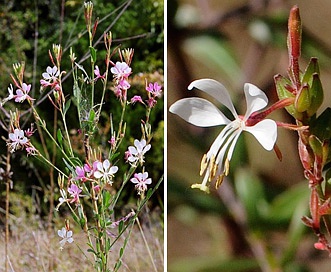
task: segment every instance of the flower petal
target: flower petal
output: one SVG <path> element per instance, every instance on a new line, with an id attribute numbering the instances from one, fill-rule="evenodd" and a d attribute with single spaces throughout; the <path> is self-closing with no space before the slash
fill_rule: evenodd
<path id="1" fill-rule="evenodd" d="M 266 107 L 268 103 L 268 99 L 264 92 L 254 85 L 249 83 L 245 83 L 244 88 L 247 106 L 246 114 L 244 119 L 247 120 L 247 119 L 252 113 L 257 111 Z"/>
<path id="2" fill-rule="evenodd" d="M 215 80 L 211 79 L 199 79 L 201 80 L 196 80 L 191 83 L 188 87 L 189 90 L 196 88 L 207 93 L 208 94 L 213 97 L 220 102 L 230 110 L 235 118 L 237 118 L 237 113 L 235 109 L 230 96 L 226 88 L 219 82 Z"/>
<path id="3" fill-rule="evenodd" d="M 270 119 L 266 119 L 261 121 L 255 125 L 250 127 L 249 126 L 245 127 L 245 129 L 244 130 L 252 134 L 259 142 L 263 147 L 264 148 L 269 151 L 272 150 L 277 139 L 277 126 L 276 122 Z"/>
<path id="4" fill-rule="evenodd" d="M 108 170 L 110 166 L 110 163 L 108 159 L 106 159 L 103 163 L 103 168 L 105 171 L 109 171 Z"/>
<path id="5" fill-rule="evenodd" d="M 103 177 L 103 173 L 102 173 L 98 171 L 97 171 L 95 172 L 94 173 L 94 177 L 98 179 L 102 177 Z"/>
<path id="6" fill-rule="evenodd" d="M 176 114 L 182 118 L 186 121 L 194 125 L 201 127 L 207 127 L 227 124 L 231 121 L 210 102 L 204 99 L 200 98 L 185 98 L 175 102 L 169 109 L 170 112 Z"/>

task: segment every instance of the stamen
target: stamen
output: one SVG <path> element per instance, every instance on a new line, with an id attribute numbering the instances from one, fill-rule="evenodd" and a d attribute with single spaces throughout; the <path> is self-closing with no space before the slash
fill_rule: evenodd
<path id="1" fill-rule="evenodd" d="M 207 161 L 207 154 L 204 154 L 202 160 L 201 159 L 200 170 L 200 176 L 202 176 L 206 169 L 208 164 Z"/>
<path id="2" fill-rule="evenodd" d="M 225 173 L 221 174 L 221 175 L 217 177 L 215 184 L 215 188 L 218 189 L 221 185 L 224 179 L 225 175 Z"/>
<path id="3" fill-rule="evenodd" d="M 215 176 L 218 166 L 219 165 L 215 164 L 215 157 L 214 154 L 211 158 L 209 165 L 210 172 L 209 177 L 209 181 L 213 181 L 212 180 Z"/>

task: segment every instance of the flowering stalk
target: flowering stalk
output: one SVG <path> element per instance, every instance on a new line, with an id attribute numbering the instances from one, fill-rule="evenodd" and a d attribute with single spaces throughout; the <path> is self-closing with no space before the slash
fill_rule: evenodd
<path id="1" fill-rule="evenodd" d="M 52 95 L 48 96 L 56 112 L 60 111 L 64 131 L 62 136 L 62 131 L 54 124 L 54 133 L 50 132 L 46 123 L 39 114 L 34 99 L 30 95 L 31 85 L 24 82 L 24 64 L 14 65 L 16 77 L 12 76 L 13 84 L 8 88 L 9 96 L 2 101 L 1 105 L 10 100 L 20 104 L 27 101 L 34 116 L 40 137 L 44 133 L 53 144 L 62 157 L 61 161 L 66 165 L 62 169 L 55 164 L 55 158 L 52 162 L 48 153 L 42 153 L 33 146 L 32 142 L 33 128 L 25 130 L 20 128 L 19 116 L 18 112 L 11 115 L 11 125 L 8 134 L 7 147 L 12 153 L 24 149 L 28 155 L 32 155 L 49 165 L 58 172 L 58 181 L 60 198 L 56 208 L 57 212 L 63 204 L 67 205 L 73 219 L 86 234 L 88 247 L 94 258 L 94 268 L 98 271 L 109 271 L 109 255 L 114 244 L 128 227 L 132 228 L 139 213 L 163 180 L 162 177 L 153 189 L 148 188 L 152 181 L 144 167 L 145 161 L 145 153 L 151 149 L 152 130 L 149 120 L 151 110 L 156 103 L 156 98 L 161 92 L 161 87 L 154 83 L 148 95 L 149 103 L 142 102 L 146 107 L 146 122 L 142 128 L 142 135 L 141 140 L 135 139 L 134 146 L 129 146 L 130 156 L 130 161 L 125 153 L 121 155 L 118 151 L 126 132 L 126 114 L 129 108 L 128 91 L 130 87 L 129 78 L 132 72 L 130 65 L 133 57 L 133 49 L 119 51 L 120 61 L 114 62 L 110 58 L 117 49 L 111 52 L 111 32 L 104 35 L 106 51 L 106 71 L 102 74 L 96 63 L 96 51 L 92 46 L 92 41 L 98 24 L 97 20 L 92 27 L 92 15 L 93 5 L 91 1 L 84 4 L 86 24 L 89 36 L 89 46 L 91 58 L 91 73 L 87 73 L 82 65 L 78 64 L 74 53 L 70 49 L 70 57 L 72 65 L 74 83 L 73 87 L 74 99 L 67 99 L 62 87 L 65 71 L 61 71 L 62 49 L 60 45 L 53 45 L 53 52 L 49 51 L 51 64 L 42 75 L 40 82 L 42 89 L 51 88 Z M 96 133 L 105 99 L 105 95 L 109 85 L 109 70 L 113 75 L 113 84 L 118 101 L 121 105 L 122 109 L 117 132 L 114 132 L 112 116 L 110 113 L 111 145 L 109 153 L 103 145 L 97 146 L 96 141 L 100 137 L 93 137 Z M 114 211 L 124 190 L 128 186 L 135 188 L 140 196 L 145 196 L 137 200 L 137 210 L 131 212 L 122 218 L 116 219 Z M 66 122 L 70 101 L 74 101 L 77 107 L 80 126 L 73 127 L 83 132 L 81 143 L 85 149 L 85 156 L 78 150 L 72 149 L 77 145 L 72 142 L 73 138 L 69 136 L 69 128 Z M 66 220 L 65 226 L 58 231 L 61 249 L 75 241 L 74 234 L 69 225 L 69 220 Z M 94 92 L 98 81 L 102 81 L 102 94 L 100 104 L 95 104 Z M 120 266 L 123 253 L 130 235 L 125 238 L 124 244 L 121 249 L 119 261 L 115 265 L 116 271 Z M 118 228 L 118 234 L 113 234 L 108 228 Z M 115 176 L 119 169 L 124 172 L 123 177 Z M 80 77 L 77 70 L 82 71 Z"/>
<path id="2" fill-rule="evenodd" d="M 300 76 L 299 60 L 301 48 L 301 36 L 302 28 L 298 5 L 291 8 L 288 24 L 288 37 L 289 67 L 288 72 L 289 80 L 279 75 L 275 76 L 275 82 L 279 98 L 294 98 L 294 103 L 286 108 L 289 114 L 293 116 L 296 120 L 296 124 L 306 129 L 298 130 L 298 147 L 299 155 L 311 193 L 309 205 L 311 217 L 303 217 L 302 219 L 305 224 L 312 229 L 319 239 L 315 244 L 315 248 L 321 250 L 327 250 L 331 255 L 331 245 L 321 227 L 323 223 L 329 236 L 331 232 L 330 214 L 331 216 L 330 193 L 330 167 L 326 165 L 330 160 L 329 156 L 330 152 L 331 128 L 330 120 L 331 116 L 331 111 L 329 107 L 317 116 L 317 111 L 320 107 L 323 101 L 323 90 L 319 75 L 319 69 L 316 57 L 312 58 L 304 72 Z M 326 176 L 323 175 L 323 170 L 326 170 Z"/>

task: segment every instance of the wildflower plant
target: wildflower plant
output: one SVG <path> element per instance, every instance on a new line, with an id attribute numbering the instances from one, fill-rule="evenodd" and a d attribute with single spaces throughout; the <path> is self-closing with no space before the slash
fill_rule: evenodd
<path id="1" fill-rule="evenodd" d="M 246 82 L 243 89 L 246 100 L 246 112 L 243 116 L 237 114 L 228 92 L 222 84 L 212 79 L 202 79 L 193 81 L 189 86 L 188 90 L 197 89 L 206 93 L 227 108 L 232 115 L 232 120 L 207 99 L 193 97 L 181 99 L 170 106 L 169 110 L 191 124 L 201 127 L 224 126 L 206 154 L 202 157 L 200 173 L 203 178 L 202 183 L 193 184 L 191 188 L 197 188 L 205 192 L 210 193 L 210 184 L 214 184 L 217 190 L 224 178 L 230 171 L 230 163 L 237 141 L 243 131 L 248 132 L 253 135 L 263 148 L 269 151 L 274 150 L 278 158 L 282 159 L 282 154 L 276 143 L 278 128 L 286 128 L 298 132 L 298 151 L 310 192 L 310 216 L 303 216 L 302 220 L 304 224 L 311 228 L 317 237 L 317 241 L 314 245 L 316 249 L 325 250 L 331 255 L 331 244 L 330 240 L 331 226 L 330 222 L 331 208 L 331 170 L 330 165 L 331 153 L 330 149 L 331 131 L 331 108 L 320 109 L 324 98 L 317 57 L 312 58 L 305 70 L 300 70 L 299 63 L 299 58 L 301 54 L 301 36 L 302 28 L 298 5 L 294 6 L 291 10 L 288 22 L 288 36 L 287 40 L 289 56 L 288 78 L 278 74 L 274 78 L 276 88 L 279 100 L 267 107 L 268 99 L 264 92 L 252 84 Z M 283 108 L 295 119 L 294 124 L 289 124 L 265 118 L 273 111 Z"/>
<path id="2" fill-rule="evenodd" d="M 140 103 L 145 109 L 145 115 L 133 119 L 141 128 L 140 139 L 135 139 L 133 135 L 127 135 L 126 115 L 135 106 L 131 102 L 131 76 L 133 72 L 131 65 L 135 50 L 112 47 L 112 32 L 104 33 L 105 57 L 99 59 L 93 41 L 98 24 L 98 20 L 93 21 L 93 2 L 88 2 L 83 5 L 89 45 L 89 63 L 79 64 L 72 48 L 69 56 L 64 56 L 61 45 L 56 45 L 49 51 L 50 63 L 41 75 L 40 82 L 41 91 L 45 94 L 61 117 L 62 126 L 52 133 L 50 127 L 38 112 L 37 99 L 30 96 L 31 84 L 25 81 L 24 75 L 25 63 L 13 64 L 14 72 L 11 76 L 13 83 L 8 88 L 8 96 L 1 101 L 1 106 L 11 102 L 17 107 L 10 115 L 7 144 L 10 153 L 23 152 L 45 163 L 56 170 L 58 175 L 58 187 L 60 195 L 56 208 L 57 212 L 67 206 L 73 220 L 84 232 L 87 240 L 88 250 L 93 257 L 92 264 L 96 271 L 117 271 L 121 266 L 124 252 L 137 217 L 162 182 L 162 176 L 157 180 L 152 180 L 145 169 L 148 152 L 152 147 L 153 132 L 150 117 L 156 104 L 162 93 L 161 82 L 151 82 L 149 86 L 153 86 L 152 91 L 146 90 L 140 95 Z M 68 121 L 68 113 L 74 106 L 77 110 L 78 120 L 77 127 L 83 148 L 83 152 L 76 150 L 69 132 Z M 119 201 L 124 190 L 137 191 L 137 194 L 132 194 L 137 200 L 135 208 L 125 216 L 119 218 L 115 211 L 120 210 Z M 58 165 L 49 159 L 49 155 L 39 148 L 37 135 L 44 142 L 44 133 L 61 155 L 61 161 Z M 38 133 L 36 134 L 32 124 L 30 129 L 25 130 L 21 128 L 20 107 L 22 103 L 26 103 L 32 112 Z M 59 245 L 61 250 L 75 242 L 75 236 L 67 220 L 65 226 L 57 232 L 60 238 Z M 125 236 L 116 264 L 109 264 L 109 254 L 114 254 L 111 249 L 121 236 Z M 120 104 L 120 117 L 117 125 L 113 119 L 113 115 L 104 111 L 104 106 L 110 103 Z M 99 143 L 100 122 L 105 119 L 110 127 L 107 144 Z M 64 76 L 69 72 L 73 75 L 73 96 L 63 86 Z M 72 65 L 68 71 L 61 66 L 63 57 L 69 57 Z M 105 63 L 105 67 L 99 68 L 98 63 Z M 134 146 L 125 146 L 130 141 Z M 121 151 L 127 149 L 130 155 Z M 147 103 L 153 97 L 153 103 Z"/>

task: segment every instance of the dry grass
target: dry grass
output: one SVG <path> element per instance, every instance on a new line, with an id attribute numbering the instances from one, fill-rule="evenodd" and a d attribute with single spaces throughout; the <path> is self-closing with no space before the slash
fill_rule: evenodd
<path id="1" fill-rule="evenodd" d="M 91 260 L 93 263 L 93 258 L 92 254 L 87 252 L 87 247 L 84 233 L 77 229 L 73 229 L 75 242 L 71 244 L 66 244 L 62 252 L 59 248 L 59 243 L 60 239 L 57 235 L 57 230 L 62 227 L 54 227 L 49 234 L 41 225 L 41 221 L 37 219 L 28 219 L 24 217 L 16 218 L 12 217 L 10 242 L 8 246 L 10 266 L 9 271 L 21 272 L 30 271 L 61 271 L 76 272 L 93 271 Z M 154 271 L 153 262 L 156 267 L 157 271 L 163 271 L 163 233 L 162 220 L 159 215 L 152 214 L 148 216 L 149 220 L 149 224 L 143 224 L 142 227 L 143 234 L 136 225 L 133 230 L 123 258 L 123 263 L 120 271 Z M 0 249 L 2 253 L 0 256 L 0 271 L 5 271 L 5 242 L 4 232 L 1 232 Z M 118 257 L 120 248 L 123 243 L 124 236 L 113 248 L 110 258 L 110 268 L 112 268 Z M 147 247 L 143 239 L 144 234 L 153 260 L 150 258 Z M 79 246 L 89 258 L 89 261 L 80 250 Z"/>

